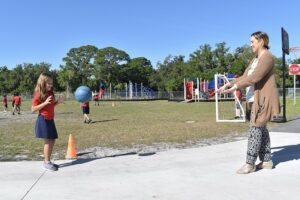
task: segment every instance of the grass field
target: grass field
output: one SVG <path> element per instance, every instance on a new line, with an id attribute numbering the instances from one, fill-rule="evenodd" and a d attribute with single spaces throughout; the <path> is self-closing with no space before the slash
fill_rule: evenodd
<path id="1" fill-rule="evenodd" d="M 88 148 L 95 147 L 121 148 L 132 147 L 136 145 L 150 145 L 162 143 L 173 143 L 186 145 L 209 138 L 216 137 L 222 137 L 230 135 L 246 135 L 249 126 L 248 123 L 215 123 L 215 104 L 206 102 L 202 103 L 182 103 L 163 101 L 120 102 L 114 102 L 114 107 L 110 101 L 100 102 L 100 106 L 95 106 L 92 101 L 90 105 L 91 113 L 90 115 L 94 122 L 91 124 L 84 124 L 80 104 L 74 101 L 68 101 L 63 104 L 56 107 L 55 115 L 55 122 L 59 134 L 59 138 L 55 145 L 54 154 L 57 159 L 63 159 L 66 153 L 68 140 L 68 136 L 72 133 L 75 137 L 77 151 L 82 151 Z M 41 160 L 42 156 L 43 140 L 36 139 L 34 135 L 34 125 L 37 114 L 30 113 L 30 102 L 24 102 L 22 106 L 23 111 L 21 115 L 14 116 L 9 113 L 0 113 L 0 124 L 1 128 L 0 139 L 0 160 L 16 160 L 20 159 L 35 160 Z M 289 119 L 300 114 L 300 109 L 299 105 L 293 106 L 292 101 L 288 100 L 288 107 L 287 111 Z M 271 124 L 269 126 L 276 126 L 277 124 Z M 193 123 L 186 123 L 191 120 Z"/>

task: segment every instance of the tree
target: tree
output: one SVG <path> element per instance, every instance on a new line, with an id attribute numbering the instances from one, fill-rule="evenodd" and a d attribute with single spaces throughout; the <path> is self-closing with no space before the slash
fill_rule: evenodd
<path id="1" fill-rule="evenodd" d="M 226 43 L 225 42 L 221 42 L 216 44 L 216 49 L 213 51 L 214 57 L 213 56 L 215 66 L 213 66 L 223 70 L 219 71 L 221 72 L 219 73 L 228 72 L 230 66 L 232 61 L 233 61 L 233 57 L 232 55 L 227 52 L 229 52 L 229 48 L 226 47 Z"/>
<path id="2" fill-rule="evenodd" d="M 117 84 L 119 79 L 121 79 L 120 76 L 121 68 L 125 66 L 130 59 L 129 55 L 124 51 L 117 49 L 113 47 L 105 47 L 107 48 L 99 49 L 97 52 L 94 62 L 96 70 L 96 79 L 101 80 L 106 80 L 107 83 L 110 83 Z"/>
<path id="3" fill-rule="evenodd" d="M 15 66 L 17 67 L 13 69 L 10 74 L 8 83 L 8 85 L 9 83 L 8 88 L 11 93 L 17 92 L 21 92 L 19 88 L 20 84 L 21 80 L 22 82 L 23 76 L 23 70 L 22 65 L 18 64 L 20 65 Z"/>
<path id="4" fill-rule="evenodd" d="M 244 73 L 245 70 L 248 66 L 250 62 L 253 58 L 253 54 L 251 49 L 248 45 L 244 45 L 244 46 L 236 48 L 236 49 L 233 56 L 233 61 L 228 71 L 230 73 L 236 74 L 240 76 Z"/>
<path id="5" fill-rule="evenodd" d="M 152 78 L 151 76 L 152 84 L 150 85 L 154 85 L 153 80 L 157 81 L 156 86 L 156 88 L 160 91 L 175 91 L 182 90 L 183 81 L 185 74 L 185 68 L 187 65 L 184 61 L 184 56 L 180 55 L 174 57 L 170 55 L 165 58 L 163 64 L 159 64 L 158 70 L 156 72 Z"/>
<path id="6" fill-rule="evenodd" d="M 70 95 L 69 95 L 76 87 L 76 85 L 78 85 L 76 81 L 74 81 L 75 79 L 75 69 L 70 66 L 67 67 L 66 65 L 60 65 L 60 69 L 57 74 L 57 79 L 60 86 L 65 88 L 65 90 L 67 93 L 66 97 L 69 98 Z"/>
<path id="7" fill-rule="evenodd" d="M 7 70 L 9 69 L 5 66 L 1 66 L 3 67 L 0 67 L 0 93 L 8 93 L 9 91 L 9 82 L 10 70 Z"/>
<path id="8" fill-rule="evenodd" d="M 20 82 L 20 84 L 18 88 L 18 91 L 22 93 L 33 93 L 35 85 L 40 74 L 44 72 L 50 72 L 50 70 L 51 64 L 46 63 L 42 62 L 43 63 L 36 64 L 28 63 L 24 63 L 22 66 L 21 64 L 22 68 L 23 76 Z"/>
<path id="9" fill-rule="evenodd" d="M 90 45 L 85 45 L 87 46 L 82 46 L 78 48 L 73 48 L 69 50 L 66 57 L 63 58 L 63 60 L 66 64 L 60 67 L 65 68 L 65 71 L 62 73 L 68 73 L 68 75 L 71 79 L 70 74 L 72 75 L 72 83 L 74 84 L 72 88 L 73 88 L 77 87 L 74 85 L 78 85 L 82 84 L 85 85 L 89 85 L 89 79 L 94 73 L 95 72 L 93 62 L 97 52 L 97 47 Z M 60 82 L 61 84 L 66 86 L 67 84 L 66 83 L 62 83 L 61 81 L 65 80 L 66 81 L 67 80 L 62 78 L 61 77 Z M 68 84 L 70 85 L 70 80 L 68 80 Z"/>
<path id="10" fill-rule="evenodd" d="M 208 69 L 212 69 L 215 65 L 213 58 L 213 54 L 211 46 L 208 44 L 203 44 L 205 45 L 201 45 L 196 51 L 191 54 L 190 55 L 189 61 L 188 61 L 193 71 L 198 71 L 203 72 L 203 71 Z"/>
<path id="11" fill-rule="evenodd" d="M 124 66 L 121 70 L 121 77 L 119 77 L 119 80 L 122 82 L 126 82 L 131 81 L 135 83 L 142 83 L 145 85 L 149 85 L 149 79 L 152 74 L 154 71 L 153 66 L 152 68 L 151 62 L 147 59 L 143 57 L 137 57 L 139 58 L 134 58 L 130 60 L 129 60 L 128 64 Z"/>

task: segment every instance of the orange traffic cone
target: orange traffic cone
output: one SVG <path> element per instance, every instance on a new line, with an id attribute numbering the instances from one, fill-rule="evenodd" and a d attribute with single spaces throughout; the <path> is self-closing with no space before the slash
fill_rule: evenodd
<path id="1" fill-rule="evenodd" d="M 68 147 L 66 157 L 66 159 L 77 159 L 77 155 L 75 146 L 75 142 L 74 138 L 72 134 L 69 135 Z"/>

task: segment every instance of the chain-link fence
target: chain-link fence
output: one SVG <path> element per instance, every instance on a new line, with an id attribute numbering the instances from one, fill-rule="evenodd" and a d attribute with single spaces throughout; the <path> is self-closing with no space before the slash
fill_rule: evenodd
<path id="1" fill-rule="evenodd" d="M 183 91 L 161 92 L 145 92 L 133 93 L 132 97 L 129 97 L 129 93 L 121 92 L 114 91 L 110 93 L 105 93 L 103 100 L 170 100 L 179 101 L 184 100 L 184 93 Z M 63 93 L 55 93 L 55 95 L 56 99 L 61 98 L 65 99 L 66 100 L 74 100 L 74 94 L 72 93 L 67 94 L 66 92 L 61 92 Z M 289 98 L 294 98 L 294 88 L 286 88 L 286 97 Z M 23 101 L 31 101 L 33 97 L 33 94 L 21 94 L 21 97 Z M 296 88 L 296 95 L 297 99 L 300 98 L 300 88 Z M 283 94 L 283 90 L 282 88 L 278 88 L 279 96 L 281 96 L 281 98 Z M 7 96 L 9 101 L 12 99 L 12 95 L 8 94 Z M 207 99 L 205 95 L 200 95 L 203 99 Z M 209 97 L 212 98 L 214 97 Z"/>

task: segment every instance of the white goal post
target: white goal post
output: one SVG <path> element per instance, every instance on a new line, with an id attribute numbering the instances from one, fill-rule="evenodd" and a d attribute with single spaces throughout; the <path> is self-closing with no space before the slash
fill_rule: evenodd
<path id="1" fill-rule="evenodd" d="M 216 122 L 245 122 L 246 120 L 244 109 L 236 94 L 237 93 L 233 93 L 234 99 L 232 98 L 225 97 L 225 95 L 216 92 L 217 91 L 219 86 L 218 83 L 224 83 L 220 86 L 229 82 L 228 78 L 223 74 L 215 74 L 214 79 L 215 87 L 215 98 L 216 118 Z M 235 102 L 234 104 L 233 103 L 234 107 L 231 105 L 230 107 L 233 107 L 232 110 L 234 110 L 236 106 L 239 106 L 241 114 L 241 117 L 237 119 L 236 120 L 235 116 L 234 112 L 232 112 L 232 116 L 230 112 L 226 111 L 225 112 L 219 109 L 220 105 L 219 104 L 220 102 L 226 100 L 226 101 L 230 101 L 230 99 Z M 239 104 L 237 105 L 235 105 L 235 104 Z M 223 99 L 222 96 L 223 95 Z"/>

